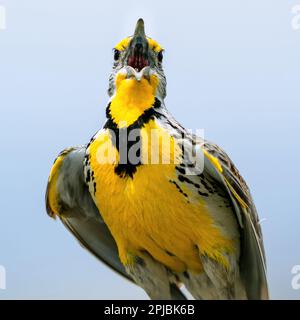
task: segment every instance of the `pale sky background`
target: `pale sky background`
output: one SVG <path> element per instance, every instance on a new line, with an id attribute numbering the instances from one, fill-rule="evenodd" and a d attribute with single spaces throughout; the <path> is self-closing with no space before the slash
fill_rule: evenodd
<path id="1" fill-rule="evenodd" d="M 59 222 L 47 217 L 44 206 L 44 195 L 48 174 L 54 158 L 64 147 L 86 143 L 103 124 L 108 97 L 106 93 L 112 61 L 112 48 L 120 39 L 132 34 L 137 17 L 144 17 L 147 35 L 159 41 L 165 49 L 164 64 L 168 82 L 167 106 L 177 119 L 189 129 L 204 128 L 206 138 L 217 143 L 227 151 L 249 184 L 261 218 L 266 220 L 262 223 L 267 256 L 269 284 L 272 298 L 300 298 L 300 290 L 293 290 L 291 268 L 300 263 L 300 187 L 300 151 L 299 147 L 300 99 L 300 30 L 293 30 L 291 10 L 300 0 L 252 0 L 148 1 L 6 0 L 0 0 L 6 9 L 6 30 L 0 30 L 0 141 L 1 145 L 0 176 L 0 265 L 5 266 L 7 274 L 7 290 L 0 290 L 0 299 L 16 298 L 31 299 L 79 299 L 138 299 L 147 297 L 142 290 L 119 277 L 84 250 Z"/>

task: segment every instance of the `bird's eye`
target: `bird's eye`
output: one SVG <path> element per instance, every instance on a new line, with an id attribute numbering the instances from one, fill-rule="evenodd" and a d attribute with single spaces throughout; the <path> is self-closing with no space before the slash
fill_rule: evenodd
<path id="1" fill-rule="evenodd" d="M 163 53 L 164 52 L 160 51 L 157 56 L 158 61 L 161 63 L 163 59 Z"/>
<path id="2" fill-rule="evenodd" d="M 119 59 L 120 55 L 120 51 L 116 49 L 114 49 L 114 60 L 117 61 Z"/>

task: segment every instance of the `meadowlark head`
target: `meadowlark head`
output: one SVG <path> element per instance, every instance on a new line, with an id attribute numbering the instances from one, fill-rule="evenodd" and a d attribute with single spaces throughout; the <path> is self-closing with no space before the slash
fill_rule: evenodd
<path id="1" fill-rule="evenodd" d="M 118 89 L 118 83 L 119 85 L 124 81 L 130 81 L 133 85 L 142 87 L 148 83 L 153 88 L 155 96 L 160 99 L 164 99 L 166 95 L 166 80 L 162 66 L 163 54 L 163 49 L 156 41 L 146 36 L 143 19 L 139 19 L 136 24 L 135 30 L 133 35 L 126 38 L 121 41 L 115 46 L 113 51 L 114 55 L 114 63 L 112 72 L 109 79 L 109 87 L 108 92 L 110 96 L 114 95 Z"/>

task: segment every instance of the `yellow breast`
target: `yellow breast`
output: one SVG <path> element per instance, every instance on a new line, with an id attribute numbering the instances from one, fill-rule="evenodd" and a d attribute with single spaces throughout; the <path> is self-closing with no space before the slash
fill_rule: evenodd
<path id="1" fill-rule="evenodd" d="M 98 135 L 89 147 L 90 163 L 96 189 L 93 196 L 104 220 L 116 241 L 122 263 L 127 264 L 132 263 L 136 256 L 142 257 L 145 251 L 172 270 L 181 272 L 187 269 L 194 272 L 202 272 L 202 267 L 199 257 L 200 252 L 218 260 L 225 265 L 228 264 L 222 253 L 233 249 L 232 241 L 224 238 L 214 224 L 205 202 L 200 198 L 194 195 L 188 186 L 183 186 L 180 193 L 176 184 L 177 176 L 175 166 L 181 155 L 181 151 L 172 137 L 163 129 L 156 125 L 156 121 L 152 120 L 141 129 L 142 145 L 142 164 L 137 167 L 133 177 L 122 177 L 115 173 L 115 167 L 119 160 L 119 154 L 111 140 L 111 133 L 107 130 Z M 157 129 L 157 134 L 163 137 L 167 136 L 171 144 L 167 155 L 164 148 L 159 148 L 157 164 L 146 163 L 151 157 L 151 143 L 150 132 Z M 168 164 L 164 164 L 166 159 L 170 160 Z M 104 162 L 102 157 L 106 157 Z"/>

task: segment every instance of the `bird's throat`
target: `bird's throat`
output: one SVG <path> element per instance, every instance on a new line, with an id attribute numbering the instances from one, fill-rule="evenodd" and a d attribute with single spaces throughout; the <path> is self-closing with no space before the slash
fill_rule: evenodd
<path id="1" fill-rule="evenodd" d="M 110 114 L 113 120 L 119 128 L 127 127 L 134 123 L 146 110 L 152 107 L 155 101 L 156 90 L 158 83 L 158 78 L 154 75 L 150 76 L 150 80 L 143 78 L 139 81 L 135 79 L 126 79 L 125 75 L 120 74 L 116 78 L 116 92 L 111 101 L 110 106 Z"/>

